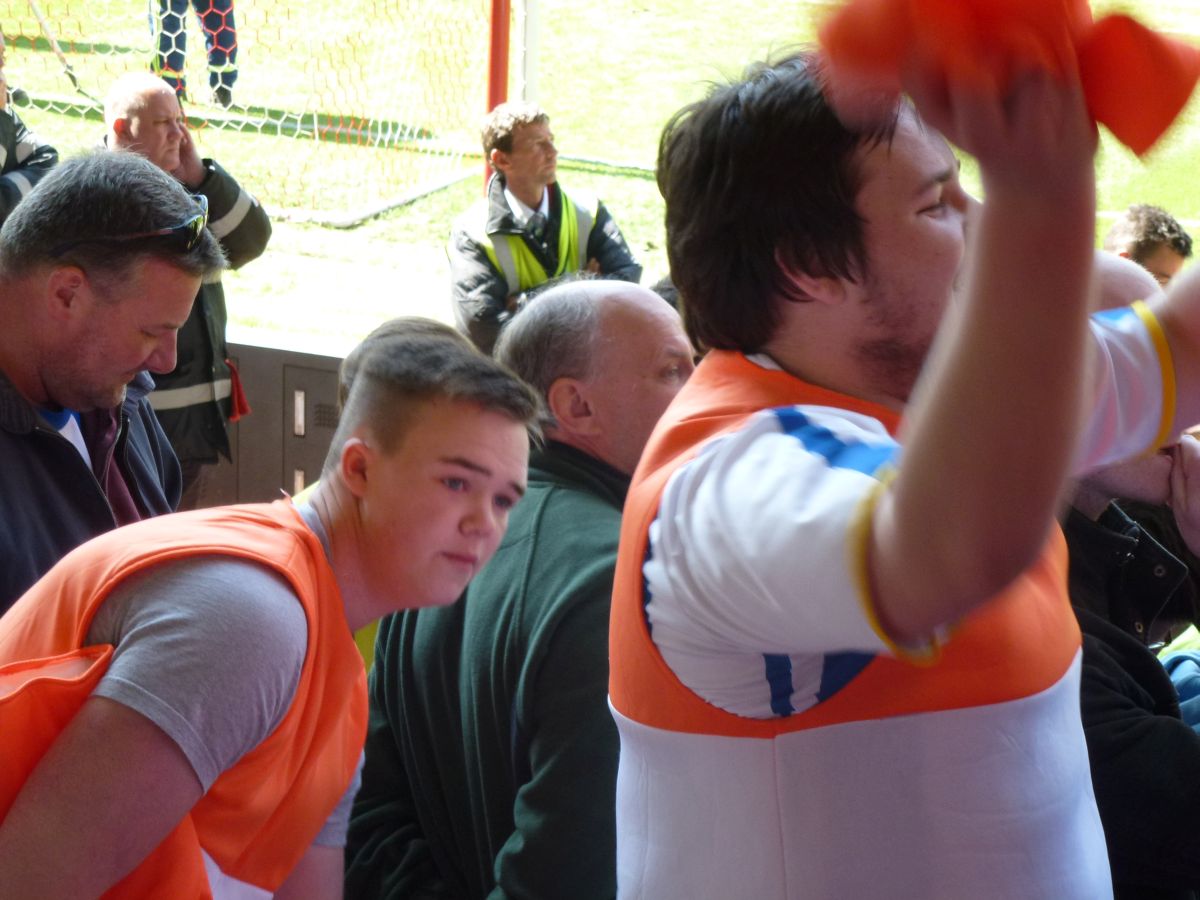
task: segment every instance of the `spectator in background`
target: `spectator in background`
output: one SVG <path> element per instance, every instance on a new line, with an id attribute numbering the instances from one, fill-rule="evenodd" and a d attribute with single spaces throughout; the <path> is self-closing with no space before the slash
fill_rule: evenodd
<path id="1" fill-rule="evenodd" d="M 191 0 L 204 35 L 209 77 L 209 85 L 214 103 L 228 109 L 232 104 L 232 90 L 238 74 L 237 63 L 238 50 L 236 25 L 232 0 Z M 189 0 L 158 0 L 158 11 L 155 28 L 158 47 L 152 70 L 161 77 L 182 100 L 188 99 L 184 72 L 187 49 L 186 15 Z"/>
<path id="2" fill-rule="evenodd" d="M 365 673 L 350 631 L 399 608 L 452 603 L 497 548 L 510 511 L 524 492 L 530 433 L 540 405 L 532 391 L 501 366 L 461 343 L 420 336 L 375 347 L 364 356 L 324 466 L 320 484 L 305 507 L 284 500 L 159 517 L 97 538 L 65 557 L 0 620 L 0 664 L 23 663 L 0 674 L 0 694 L 18 686 L 55 695 L 32 677 L 66 658 L 89 665 L 90 678 L 70 683 L 80 705 L 58 728 L 45 728 L 49 711 L 0 722 L 0 753 L 32 760 L 24 783 L 6 771 L 0 790 L 18 791 L 0 826 L 0 867 L 6 897 L 98 897 L 114 886 L 123 897 L 341 897 L 345 825 L 355 787 L 367 717 Z M 113 649 L 111 656 L 92 657 L 97 647 Z"/>
<path id="3" fill-rule="evenodd" d="M 4 71 L 6 60 L 6 48 L 3 35 L 0 35 L 0 225 L 4 221 L 20 201 L 58 162 L 58 154 L 54 148 L 42 142 L 24 123 L 13 108 L 12 95 Z"/>
<path id="4" fill-rule="evenodd" d="M 0 228 L 0 485 L 0 613 L 7 609 L 31 584 L 74 547 L 117 526 L 174 510 L 180 495 L 180 469 L 146 397 L 153 384 L 144 370 L 166 373 L 175 367 L 176 335 L 185 323 L 202 279 L 220 271 L 224 263 L 217 241 L 205 227 L 204 211 L 175 181 L 135 155 L 100 153 L 69 161 L 43 180 Z"/>
<path id="5" fill-rule="evenodd" d="M 1192 548 L 1200 548 L 1200 442 L 1186 435 L 1168 452 L 1150 455 L 1088 473 L 1079 480 L 1062 525 L 1069 549 L 1069 596 L 1082 633 L 1081 711 L 1094 790 L 1103 827 L 1116 897 L 1125 899 L 1195 900 L 1200 889 L 1200 737 L 1182 720 L 1180 698 L 1154 650 L 1198 619 L 1200 612 L 1200 560 Z M 1150 273 L 1131 262 L 1101 253 L 1098 260 L 1103 272 L 1102 310 L 1161 293 Z"/>
<path id="6" fill-rule="evenodd" d="M 1172 215 L 1159 207 L 1145 204 L 1134 204 L 1117 219 L 1105 237 L 1103 249 L 1132 260 L 1150 272 L 1161 286 L 1166 286 L 1192 255 L 1192 238 Z"/>
<path id="7" fill-rule="evenodd" d="M 608 617 L 622 505 L 632 472 L 654 423 L 692 371 L 692 353 L 677 315 L 660 298 L 637 286 L 609 280 L 556 285 L 535 298 L 505 326 L 495 356 L 534 387 L 547 405 L 546 445 L 531 454 L 528 494 L 511 516 L 509 535 L 454 608 L 413 610 L 383 620 L 370 692 L 372 701 L 363 787 L 356 801 L 347 845 L 347 898 L 456 897 L 612 898 L 615 894 L 613 799 L 618 749 L 616 731 L 606 702 Z"/>
<path id="8" fill-rule="evenodd" d="M 1082 717 L 1094 790 L 1103 827 L 1116 897 L 1193 900 L 1200 895 L 1200 736 L 1181 718 L 1180 697 L 1154 651 L 1197 619 L 1200 609 L 1198 500 L 1183 496 L 1200 490 L 1200 441 L 1185 435 L 1169 455 L 1156 455 L 1095 472 L 1082 480 L 1063 526 L 1069 549 L 1069 595 L 1083 634 Z"/>
<path id="9" fill-rule="evenodd" d="M 525 292 L 555 277 L 584 270 L 609 278 L 637 282 L 642 271 L 614 220 L 600 200 L 569 197 L 557 183 L 557 153 L 547 114 L 533 103 L 513 102 L 498 105 L 485 119 L 482 131 L 483 154 L 495 173 L 487 184 L 486 196 L 461 215 L 453 227 L 447 251 L 451 269 L 453 306 L 458 326 L 485 353 L 491 353 L 502 324 L 517 310 Z"/>
<path id="10" fill-rule="evenodd" d="M 211 231 L 219 240 L 231 268 L 236 269 L 264 253 L 272 230 L 264 208 L 213 160 L 200 157 L 184 117 L 179 99 L 163 81 L 148 73 L 131 73 L 116 80 L 106 100 L 106 146 L 111 150 L 127 150 L 139 153 L 180 181 L 187 190 L 207 199 Z M 220 277 L 207 280 L 200 289 L 192 312 L 178 339 L 178 363 L 175 369 L 156 378 L 156 388 L 150 398 L 183 469 L 184 494 L 179 508 L 191 509 L 200 503 L 206 468 L 231 455 L 227 421 L 246 410 L 236 372 L 227 357 L 226 336 L 227 309 Z"/>

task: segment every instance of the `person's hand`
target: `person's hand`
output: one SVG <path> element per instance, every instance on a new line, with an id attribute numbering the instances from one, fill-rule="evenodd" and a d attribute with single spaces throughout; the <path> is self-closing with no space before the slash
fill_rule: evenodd
<path id="1" fill-rule="evenodd" d="M 590 258 L 583 270 L 588 273 L 597 275 L 601 274 L 601 266 L 599 260 L 595 258 Z"/>
<path id="2" fill-rule="evenodd" d="M 195 190 L 199 188 L 207 176 L 207 172 L 198 153 L 190 130 L 185 123 L 179 147 L 179 166 L 171 173 L 190 190 Z"/>
<path id="3" fill-rule="evenodd" d="M 1172 451 L 1173 459 L 1170 482 L 1170 504 L 1180 533 L 1188 547 L 1195 554 L 1200 555 L 1200 440 L 1190 433 L 1185 433 Z"/>
<path id="4" fill-rule="evenodd" d="M 924 120 L 978 160 L 985 186 L 1015 188 L 1028 192 L 1053 195 L 1073 190 L 1082 178 L 1091 178 L 1098 132 L 1088 110 L 1077 73 L 1056 74 L 1044 69 L 1030 69 L 1016 73 L 1005 87 L 988 78 L 989 68 L 981 66 L 972 78 L 952 82 L 941 71 L 908 67 L 904 84 Z"/>

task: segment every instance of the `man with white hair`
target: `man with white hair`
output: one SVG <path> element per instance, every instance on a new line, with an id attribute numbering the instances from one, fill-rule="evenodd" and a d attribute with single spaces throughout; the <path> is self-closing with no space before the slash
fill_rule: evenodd
<path id="1" fill-rule="evenodd" d="M 206 199 L 209 209 L 209 227 L 218 240 L 234 270 L 263 254 L 272 231 L 268 217 L 256 199 L 214 160 L 200 157 L 177 96 L 163 80 L 149 73 L 130 73 L 117 80 L 106 99 L 106 145 L 109 149 L 135 151 L 178 179 L 190 192 Z M 220 278 L 202 284 L 191 315 L 178 337 L 178 364 L 174 371 L 156 378 L 157 387 L 150 400 L 178 456 L 183 472 L 184 494 L 179 508 L 193 508 L 200 500 L 204 467 L 231 456 L 226 422 L 236 418 L 243 404 L 235 372 L 227 357 L 225 334 L 227 310 Z"/>

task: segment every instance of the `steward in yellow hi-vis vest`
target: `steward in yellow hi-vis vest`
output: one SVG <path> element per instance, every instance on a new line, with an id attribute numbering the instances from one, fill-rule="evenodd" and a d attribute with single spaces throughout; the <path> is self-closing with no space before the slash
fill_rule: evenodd
<path id="1" fill-rule="evenodd" d="M 546 211 L 521 225 L 506 198 L 503 175 L 496 175 L 489 182 L 487 194 L 457 219 L 447 250 L 452 272 L 455 313 L 459 329 L 468 334 L 480 349 L 490 352 L 500 328 L 515 309 L 515 298 L 557 276 L 589 269 L 605 277 L 638 282 L 642 270 L 604 204 L 582 192 L 566 193 L 557 182 L 547 187 Z"/>

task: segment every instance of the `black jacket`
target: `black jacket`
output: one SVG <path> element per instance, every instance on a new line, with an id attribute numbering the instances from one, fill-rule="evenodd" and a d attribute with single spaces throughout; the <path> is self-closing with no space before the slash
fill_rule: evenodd
<path id="1" fill-rule="evenodd" d="M 93 537 L 116 527 L 116 519 L 98 480 L 73 445 L 43 421 L 7 378 L 0 372 L 0 613 L 8 609 L 37 579 L 69 551 Z M 121 411 L 121 429 L 113 453 L 142 517 L 172 512 L 178 503 L 181 489 L 180 467 L 145 396 L 154 382 L 143 372 L 129 386 Z"/>
<path id="2" fill-rule="evenodd" d="M 9 106 L 0 112 L 0 204 L 0 224 L 4 221 L 16 206 L 46 174 L 50 173 L 58 161 L 58 152 L 52 147 L 43 143 L 23 122 L 12 107 L 10 102 Z"/>
<path id="3" fill-rule="evenodd" d="M 1193 900 L 1200 895 L 1200 738 L 1180 717 L 1178 697 L 1164 668 L 1146 644 L 1165 619 L 1193 619 L 1198 589 L 1187 567 L 1164 543 L 1189 556 L 1168 514 L 1151 513 L 1142 527 L 1113 503 L 1096 523 L 1072 508 L 1064 528 L 1070 551 L 1070 596 L 1083 633 L 1082 716 L 1097 802 L 1106 837 L 1116 899 L 1125 900 Z"/>

